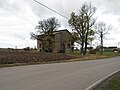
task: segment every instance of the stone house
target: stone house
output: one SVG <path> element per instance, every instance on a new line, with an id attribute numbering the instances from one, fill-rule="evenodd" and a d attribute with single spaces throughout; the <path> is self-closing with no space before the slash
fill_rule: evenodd
<path id="1" fill-rule="evenodd" d="M 69 52 L 73 51 L 74 46 L 74 42 L 72 40 L 72 36 L 70 32 L 66 29 L 63 30 L 56 31 L 55 30 L 53 34 L 54 36 L 54 48 L 52 48 L 52 52 Z M 37 51 L 43 52 L 45 49 L 45 47 L 43 45 L 43 41 L 44 35 L 38 35 L 37 42 Z"/>

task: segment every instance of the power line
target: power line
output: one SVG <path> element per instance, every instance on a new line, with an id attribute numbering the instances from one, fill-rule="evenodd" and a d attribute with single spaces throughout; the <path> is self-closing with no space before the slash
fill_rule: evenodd
<path id="1" fill-rule="evenodd" d="M 69 19 L 69 18 L 56 11 L 53 9 L 52 9 L 49 7 L 36 0 L 32 0 L 39 4 L 48 9 L 61 16 L 67 19 Z"/>

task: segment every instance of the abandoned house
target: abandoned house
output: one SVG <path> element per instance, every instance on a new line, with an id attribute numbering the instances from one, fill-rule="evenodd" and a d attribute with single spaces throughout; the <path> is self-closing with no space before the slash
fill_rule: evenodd
<path id="1" fill-rule="evenodd" d="M 54 47 L 52 48 L 52 52 L 69 52 L 73 51 L 74 46 L 74 42 L 72 40 L 72 36 L 70 32 L 66 29 L 62 30 L 56 31 L 53 32 L 54 38 L 53 37 L 54 41 Z M 42 51 L 46 51 L 47 47 L 46 49 L 43 44 L 44 43 L 44 39 L 42 39 L 46 36 L 44 35 L 38 35 L 37 42 L 37 51 L 44 52 Z"/>

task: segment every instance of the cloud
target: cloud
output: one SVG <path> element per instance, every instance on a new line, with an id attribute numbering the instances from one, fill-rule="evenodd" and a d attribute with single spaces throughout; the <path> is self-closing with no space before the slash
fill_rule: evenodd
<path id="1" fill-rule="evenodd" d="M 120 15 L 120 9 L 119 11 L 120 5 L 120 1 L 118 0 L 106 0 L 107 2 L 105 4 L 107 11 L 105 12 L 110 13 L 117 15 Z"/>
<path id="2" fill-rule="evenodd" d="M 13 12 L 15 13 L 20 11 L 21 7 L 20 4 L 23 5 L 21 3 L 24 1 L 22 0 L 17 1 L 19 0 L 0 0 L 0 8 L 6 11 Z"/>
<path id="3" fill-rule="evenodd" d="M 33 12 L 31 9 L 30 5 L 29 5 L 28 1 L 24 0 L 0 0 L 0 47 L 13 47 L 14 49 L 14 46 L 18 46 L 19 48 L 27 46 L 31 46 L 33 47 L 37 44 L 34 41 L 30 40 L 30 32 L 35 31 L 34 29 L 37 22 L 38 18 Z"/>
<path id="4" fill-rule="evenodd" d="M 68 20 L 61 16 L 57 14 L 38 4 L 32 0 L 0 0 L 0 47 L 6 46 L 4 47 L 8 47 L 7 46 L 13 47 L 17 45 L 19 47 L 32 46 L 32 47 L 36 45 L 36 42 L 31 40 L 30 41 L 30 37 L 29 33 L 33 31 L 33 32 L 36 30 L 34 29 L 38 22 L 39 21 L 45 18 L 53 17 L 53 16 L 57 18 L 60 22 L 62 25 L 61 29 L 66 28 L 70 28 L 68 22 Z M 98 21 L 104 21 L 108 24 L 112 24 L 114 30 L 110 32 L 114 34 L 110 36 L 112 38 L 116 37 L 113 35 L 120 33 L 119 29 L 120 23 L 119 25 L 120 19 L 120 10 L 119 12 L 120 5 L 119 0 L 92 0 L 91 2 L 93 6 L 97 7 L 96 17 L 97 15 L 98 17 Z M 91 1 L 89 0 L 37 0 L 49 7 L 55 10 L 60 13 L 69 18 L 72 11 L 73 11 L 76 13 L 78 13 L 78 11 L 83 3 L 85 2 L 89 3 Z M 6 42 L 9 41 L 11 42 Z M 116 40 L 118 40 L 117 38 Z"/>

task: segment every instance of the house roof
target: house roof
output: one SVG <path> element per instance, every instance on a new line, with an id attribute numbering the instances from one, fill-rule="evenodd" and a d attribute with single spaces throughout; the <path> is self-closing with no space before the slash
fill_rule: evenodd
<path id="1" fill-rule="evenodd" d="M 63 29 L 63 30 L 54 31 L 53 34 L 55 35 L 60 33 L 66 31 L 70 34 L 71 34 L 67 29 Z M 42 35 L 37 35 L 38 39 L 40 36 L 40 38 L 44 37 L 44 34 L 40 34 Z"/>
<path id="2" fill-rule="evenodd" d="M 66 31 L 71 34 L 67 29 L 62 29 L 64 30 L 58 30 L 58 32 L 62 32 Z"/>

